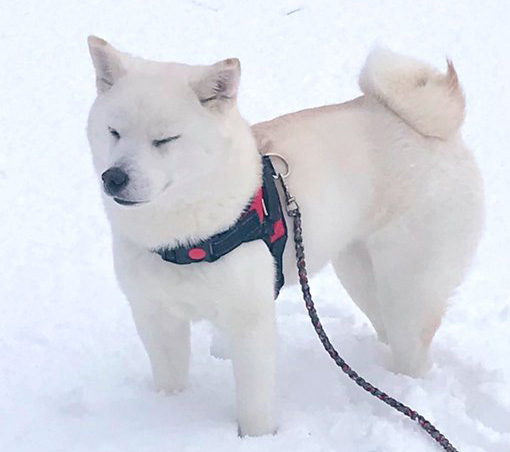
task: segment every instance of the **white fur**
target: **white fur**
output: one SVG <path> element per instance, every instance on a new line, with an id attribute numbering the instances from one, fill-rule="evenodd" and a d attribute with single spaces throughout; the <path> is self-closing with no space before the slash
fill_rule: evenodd
<path id="1" fill-rule="evenodd" d="M 274 263 L 263 241 L 245 244 L 216 262 L 180 266 L 165 262 L 150 249 L 190 242 L 218 233 L 233 224 L 262 181 L 259 152 L 279 152 L 292 166 L 288 184 L 301 206 L 309 270 L 316 273 L 330 260 L 353 300 L 369 318 L 381 339 L 389 344 L 394 354 L 394 370 L 420 376 L 429 368 L 428 348 L 453 290 L 459 284 L 475 250 L 483 219 L 482 185 L 476 165 L 454 130 L 460 125 L 458 108 L 444 108 L 451 96 L 433 70 L 402 57 L 370 57 L 361 78 L 366 96 L 340 105 L 302 111 L 249 128 L 236 109 L 236 97 L 240 71 L 238 60 L 226 60 L 209 67 L 144 61 L 119 52 L 98 37 L 88 40 L 98 79 L 98 96 L 89 115 L 88 134 L 98 175 L 113 166 L 123 165 L 131 179 L 121 199 L 147 203 L 122 207 L 107 195 L 102 196 L 112 227 L 115 267 L 119 282 L 132 307 L 135 323 L 150 358 L 156 389 L 172 392 L 186 388 L 190 353 L 189 321 L 206 318 L 227 336 L 236 381 L 237 415 L 241 435 L 259 435 L 276 432 L 275 396 L 276 335 L 273 297 Z M 296 282 L 291 233 L 284 263 L 287 282 Z M 156 150 L 151 141 L 176 134 L 181 137 Z M 117 141 L 107 129 L 113 126 L 122 136 Z M 427 88 L 417 83 L 417 71 L 425 77 Z M 446 126 L 435 124 L 434 115 L 441 116 Z"/>
<path id="2" fill-rule="evenodd" d="M 452 62 L 448 60 L 448 72 L 444 74 L 421 62 L 392 52 L 386 49 L 376 49 L 368 57 L 359 79 L 361 89 L 367 95 L 374 96 L 395 112 L 419 132 L 426 136 L 442 138 L 447 138 L 457 131 L 463 122 L 465 103 L 463 94 Z"/>

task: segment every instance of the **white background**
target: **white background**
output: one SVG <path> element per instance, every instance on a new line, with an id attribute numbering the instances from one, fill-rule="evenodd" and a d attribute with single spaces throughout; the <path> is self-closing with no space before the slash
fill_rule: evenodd
<path id="1" fill-rule="evenodd" d="M 134 328 L 127 303 L 118 288 L 112 270 L 109 229 L 102 208 L 85 136 L 86 115 L 95 95 L 94 76 L 86 45 L 87 34 L 97 34 L 122 49 L 147 58 L 205 64 L 233 56 L 241 58 L 243 72 L 239 107 L 248 120 L 255 122 L 302 108 L 343 101 L 358 95 L 357 75 L 370 48 L 377 42 L 445 68 L 445 55 L 453 59 L 466 92 L 468 106 L 464 137 L 476 154 L 486 183 L 487 222 L 479 253 L 466 280 L 454 298 L 433 346 L 435 366 L 424 379 L 412 379 L 386 371 L 387 350 L 375 340 L 371 327 L 341 289 L 328 268 L 311 281 L 325 326 L 343 355 L 362 375 L 418 410 L 439 426 L 462 452 L 508 452 L 510 448 L 510 271 L 509 147 L 510 65 L 509 1 L 345 1 L 307 0 L 263 1 L 249 0 L 133 1 L 1 1 L 0 6 L 0 320 L 0 450 L 4 452 L 86 452 L 269 451 L 422 452 L 440 450 L 414 424 L 368 396 L 338 372 L 314 336 L 296 288 L 285 289 L 278 302 L 280 344 L 281 428 L 275 437 L 238 439 L 235 421 L 233 383 L 229 363 L 209 357 L 210 328 L 204 323 L 195 326 L 191 389 L 172 398 L 153 392 L 148 362 Z"/>

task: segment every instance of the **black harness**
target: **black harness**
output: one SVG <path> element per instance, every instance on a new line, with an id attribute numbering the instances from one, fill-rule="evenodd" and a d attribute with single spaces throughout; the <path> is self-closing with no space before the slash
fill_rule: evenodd
<path id="1" fill-rule="evenodd" d="M 260 239 L 265 242 L 275 261 L 276 266 L 275 299 L 284 283 L 283 266 L 282 260 L 287 238 L 287 229 L 275 181 L 276 174 L 269 156 L 263 156 L 263 184 L 235 224 L 227 230 L 194 244 L 172 248 L 161 248 L 154 251 L 164 260 L 176 264 L 184 265 L 200 262 L 214 262 L 244 243 Z"/>

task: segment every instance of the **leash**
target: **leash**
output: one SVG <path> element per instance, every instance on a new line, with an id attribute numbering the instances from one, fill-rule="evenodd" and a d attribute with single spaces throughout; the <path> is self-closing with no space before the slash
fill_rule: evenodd
<path id="1" fill-rule="evenodd" d="M 308 281 L 302 233 L 301 212 L 296 201 L 289 191 L 284 179 L 290 174 L 289 166 L 284 158 L 278 154 L 266 154 L 282 160 L 286 167 L 286 174 L 277 173 L 276 177 L 280 182 L 285 196 L 287 213 L 293 220 L 294 237 L 298 274 L 304 301 L 314 328 L 325 350 L 344 373 L 360 387 L 388 405 L 414 421 L 438 443 L 446 452 L 459 452 L 443 434 L 430 422 L 416 411 L 405 405 L 368 382 L 350 367 L 339 354 L 331 343 L 321 323 L 313 301 Z"/>

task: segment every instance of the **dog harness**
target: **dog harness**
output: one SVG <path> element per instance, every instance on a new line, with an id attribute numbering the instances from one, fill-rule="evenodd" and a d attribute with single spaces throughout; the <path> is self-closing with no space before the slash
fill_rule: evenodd
<path id="1" fill-rule="evenodd" d="M 169 248 L 161 248 L 154 251 L 164 260 L 176 264 L 183 265 L 201 262 L 214 262 L 235 249 L 242 244 L 257 240 L 263 240 L 274 258 L 276 266 L 275 299 L 284 283 L 283 266 L 283 252 L 285 248 L 287 237 L 287 229 L 275 181 L 276 174 L 269 156 L 263 156 L 263 184 L 234 225 L 227 230 L 194 244 Z"/>

